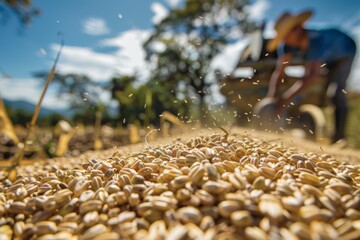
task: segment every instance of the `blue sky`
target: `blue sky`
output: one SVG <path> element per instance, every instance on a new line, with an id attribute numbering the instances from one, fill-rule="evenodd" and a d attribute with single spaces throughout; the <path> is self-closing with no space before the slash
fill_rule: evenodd
<path id="1" fill-rule="evenodd" d="M 33 5 L 41 8 L 41 15 L 34 18 L 30 26 L 22 30 L 16 17 L 10 15 L 6 22 L 0 24 L 0 96 L 12 99 L 24 99 L 36 103 L 41 87 L 36 79 L 32 76 L 34 72 L 50 69 L 60 42 L 57 32 L 63 32 L 65 44 L 57 70 L 63 73 L 74 72 L 87 74 L 97 82 L 109 80 L 111 76 L 118 74 L 126 74 L 138 72 L 141 79 L 146 79 L 151 69 L 144 63 L 144 53 L 141 48 L 142 42 L 149 36 L 155 23 L 167 15 L 167 9 L 180 5 L 182 0 L 134 0 L 130 1 L 122 0 L 77 0 L 73 1 L 65 0 L 34 0 Z M 248 10 L 252 18 L 259 21 L 264 19 L 268 21 L 266 32 L 268 36 L 273 36 L 273 21 L 284 11 L 298 12 L 307 8 L 314 9 L 315 13 L 307 25 L 311 27 L 339 27 L 355 37 L 360 47 L 360 0 L 317 0 L 254 0 Z M 213 63 L 218 67 L 230 72 L 244 44 L 240 41 L 226 48 Z M 44 105 L 50 107 L 64 107 L 66 102 L 56 99 L 54 86 L 52 86 L 46 96 Z M 359 67 L 354 70 L 350 84 L 360 90 L 360 79 L 356 80 L 354 75 L 360 76 Z M 110 96 L 106 93 L 102 93 L 102 100 L 107 101 Z M 11 76 L 10 80 L 5 78 L 4 74 Z"/>

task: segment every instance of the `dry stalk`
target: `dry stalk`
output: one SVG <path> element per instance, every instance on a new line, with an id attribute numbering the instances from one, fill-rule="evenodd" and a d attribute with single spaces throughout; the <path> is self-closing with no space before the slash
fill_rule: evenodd
<path id="1" fill-rule="evenodd" d="M 148 139 L 149 135 L 153 133 L 155 131 L 159 131 L 157 129 L 153 129 L 147 133 L 144 139 L 144 140 L 146 144 L 149 149 L 156 150 L 150 146 L 147 139 Z"/>
<path id="2" fill-rule="evenodd" d="M 53 78 L 58 60 L 60 56 L 61 51 L 64 44 L 64 42 L 62 39 L 61 44 L 61 45 L 51 70 L 49 74 L 42 92 L 39 100 L 38 101 L 33 114 L 27 133 L 23 143 L 21 144 L 20 149 L 16 157 L 15 158 L 14 157 L 10 166 L 0 166 L 3 168 L 7 168 L 11 170 L 17 167 L 22 159 L 23 158 L 28 141 L 34 127 L 35 127 L 39 112 L 40 112 L 41 105 L 44 97 L 49 85 Z"/>

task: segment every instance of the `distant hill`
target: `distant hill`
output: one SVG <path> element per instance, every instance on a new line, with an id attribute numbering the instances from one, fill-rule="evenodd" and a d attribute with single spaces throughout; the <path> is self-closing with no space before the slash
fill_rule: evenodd
<path id="1" fill-rule="evenodd" d="M 36 105 L 25 100 L 13 100 L 3 99 L 4 103 L 6 107 L 10 107 L 14 109 L 19 109 L 26 112 L 33 113 L 34 110 Z M 47 108 L 42 106 L 39 113 L 39 116 L 44 117 L 57 113 L 67 117 L 71 117 L 72 116 L 74 112 L 73 110 L 64 108 L 65 109 L 53 109 Z"/>

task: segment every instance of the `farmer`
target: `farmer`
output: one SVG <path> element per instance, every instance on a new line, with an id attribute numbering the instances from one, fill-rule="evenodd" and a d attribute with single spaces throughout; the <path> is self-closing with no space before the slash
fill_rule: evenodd
<path id="1" fill-rule="evenodd" d="M 330 83 L 336 84 L 336 90 L 332 97 L 332 102 L 335 107 L 335 133 L 331 141 L 334 143 L 345 138 L 345 128 L 348 112 L 347 98 L 345 93 L 346 82 L 350 73 L 356 51 L 356 45 L 353 39 L 344 33 L 336 29 L 311 30 L 303 27 L 303 25 L 312 15 L 312 11 L 305 11 L 295 15 L 285 12 L 277 20 L 275 24 L 275 29 L 277 33 L 276 37 L 268 42 L 267 48 L 269 52 L 277 49 L 279 57 L 276 68 L 271 77 L 267 97 L 276 97 L 279 84 L 284 75 L 284 70 L 287 65 L 295 54 L 299 54 L 306 61 L 305 68 L 305 75 L 282 94 L 277 103 L 277 112 L 281 113 L 290 101 L 295 97 L 303 93 L 304 90 L 312 86 L 318 77 L 322 65 L 325 63 L 329 71 L 328 76 Z"/>

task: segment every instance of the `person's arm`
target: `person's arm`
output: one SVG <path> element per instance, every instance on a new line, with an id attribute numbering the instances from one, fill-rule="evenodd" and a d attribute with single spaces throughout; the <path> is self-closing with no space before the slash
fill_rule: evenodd
<path id="1" fill-rule="evenodd" d="M 272 74 L 270 79 L 268 92 L 266 96 L 267 97 L 269 97 L 273 98 L 277 96 L 276 95 L 279 85 L 281 79 L 284 78 L 284 70 L 287 65 L 288 65 L 292 58 L 292 54 L 290 53 L 288 53 L 278 58 L 276 66 L 276 68 Z"/>
<path id="2" fill-rule="evenodd" d="M 281 108 L 289 102 L 296 96 L 302 93 L 309 87 L 314 84 L 318 77 L 320 72 L 320 67 L 322 63 L 319 61 L 311 61 L 305 65 L 305 76 L 301 79 L 296 81 L 287 91 L 282 94 L 281 98 L 278 103 L 278 107 Z"/>

